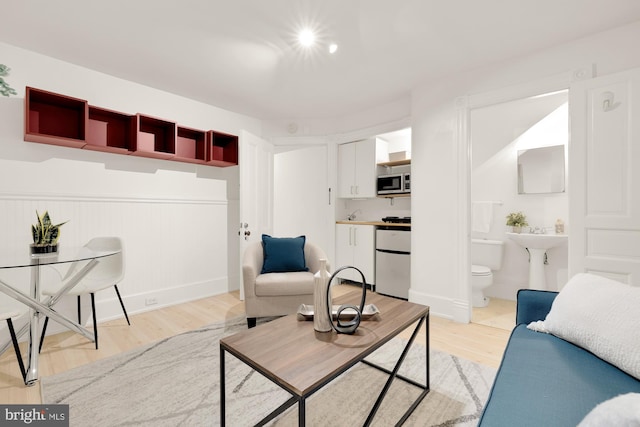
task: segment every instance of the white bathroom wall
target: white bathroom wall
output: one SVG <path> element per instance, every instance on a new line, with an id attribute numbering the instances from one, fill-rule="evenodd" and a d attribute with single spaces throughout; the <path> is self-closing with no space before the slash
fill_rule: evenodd
<path id="1" fill-rule="evenodd" d="M 161 91 L 0 43 L 0 59 L 13 70 L 6 80 L 19 93 L 12 98 L 0 98 L 0 222 L 5 250 L 26 250 L 30 242 L 30 226 L 36 219 L 35 211 L 49 211 L 55 222 L 69 221 L 62 227 L 60 245 L 79 246 L 96 235 L 121 235 L 125 244 L 127 272 L 120 288 L 129 312 L 133 313 L 238 289 L 237 256 L 237 244 L 233 240 L 238 220 L 238 167 L 221 168 L 24 142 L 24 101 L 25 85 L 88 100 L 93 105 L 132 114 L 141 113 L 174 121 L 181 125 L 205 130 L 212 129 L 235 134 L 244 128 L 256 134 L 261 134 L 261 121 Z M 96 295 L 99 321 L 122 316 L 114 292 L 105 291 Z M 155 299 L 157 305 L 147 305 L 147 298 Z M 72 302 L 66 302 L 60 307 L 73 306 Z M 236 267 L 229 267 L 232 260 Z"/>
<path id="2" fill-rule="evenodd" d="M 557 219 L 562 218 L 566 223 L 568 216 L 568 192 L 548 194 L 518 194 L 517 179 L 517 154 L 519 150 L 556 145 L 566 146 L 568 139 L 568 115 L 567 92 L 542 98 L 521 100 L 471 111 L 472 156 L 471 201 L 493 201 L 500 202 L 493 205 L 493 219 L 489 233 L 472 230 L 472 238 L 485 238 L 504 241 L 503 263 L 501 269 L 494 272 L 494 284 L 485 291 L 485 295 L 515 300 L 518 289 L 528 287 L 528 252 L 508 238 L 505 233 L 512 229 L 504 224 L 507 213 L 518 211 L 525 213 L 531 227 L 546 227 L 551 233 Z M 558 283 L 566 283 L 567 267 L 567 245 L 548 250 L 548 264 L 545 269 L 548 290 L 558 290 Z M 515 112 L 517 115 L 509 115 L 506 111 Z"/>

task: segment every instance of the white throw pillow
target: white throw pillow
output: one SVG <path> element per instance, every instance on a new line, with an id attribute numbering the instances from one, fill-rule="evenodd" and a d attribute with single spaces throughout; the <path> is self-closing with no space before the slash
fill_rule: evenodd
<path id="1" fill-rule="evenodd" d="M 636 378 L 640 379 L 640 288 L 592 274 L 582 273 L 572 277 L 555 299 L 545 320 L 531 323 L 527 328 L 543 332 L 547 332 L 584 348 Z"/>
<path id="2" fill-rule="evenodd" d="M 636 427 L 640 426 L 640 393 L 628 393 L 608 400 L 597 405 L 581 422 L 577 427 L 601 427 L 605 426 L 628 427 Z"/>

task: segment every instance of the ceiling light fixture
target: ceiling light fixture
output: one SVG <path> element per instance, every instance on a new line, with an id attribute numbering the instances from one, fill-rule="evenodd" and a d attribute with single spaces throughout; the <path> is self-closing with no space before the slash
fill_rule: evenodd
<path id="1" fill-rule="evenodd" d="M 299 41 L 303 46 L 308 47 L 312 46 L 314 44 L 316 37 L 312 30 L 308 29 L 304 29 L 299 33 L 298 38 Z"/>
<path id="2" fill-rule="evenodd" d="M 334 43 L 333 43 L 329 45 L 329 52 L 330 54 L 334 54 L 338 49 L 338 45 Z"/>

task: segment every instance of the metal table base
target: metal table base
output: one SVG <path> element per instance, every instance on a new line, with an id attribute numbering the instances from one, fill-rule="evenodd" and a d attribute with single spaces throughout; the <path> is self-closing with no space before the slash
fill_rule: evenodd
<path id="1" fill-rule="evenodd" d="M 410 339 L 405 346 L 393 369 L 389 370 L 385 368 L 363 359 L 359 361 L 388 374 L 388 378 L 376 401 L 371 409 L 363 426 L 370 426 L 394 379 L 397 378 L 423 390 L 395 425 L 402 426 L 430 391 L 429 362 L 429 315 L 427 314 L 418 321 Z M 426 356 L 426 376 L 424 384 L 398 374 L 399 370 L 411 347 L 420 329 L 425 324 L 425 332 L 426 344 L 425 348 Z M 300 396 L 294 394 L 277 382 L 269 379 L 293 396 L 256 424 L 256 426 L 263 426 L 274 419 L 296 403 L 298 404 L 298 425 L 302 427 L 306 425 L 306 399 L 332 381 L 354 365 L 349 365 L 340 370 L 325 382 L 306 395 Z M 226 394 L 225 387 L 225 348 L 220 344 L 220 420 L 221 426 L 225 426 L 225 420 L 226 416 L 225 405 Z M 254 369 L 257 367 L 249 365 Z"/>

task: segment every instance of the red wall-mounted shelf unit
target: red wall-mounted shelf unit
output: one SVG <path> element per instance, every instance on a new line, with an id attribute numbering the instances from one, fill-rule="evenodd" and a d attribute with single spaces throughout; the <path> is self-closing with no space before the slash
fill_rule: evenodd
<path id="1" fill-rule="evenodd" d="M 107 152 L 223 167 L 238 165 L 238 137 L 212 130 L 204 131 L 181 126 L 171 121 L 153 117 L 139 113 L 132 115 L 89 105 L 87 101 L 38 89 L 27 87 L 25 101 L 25 141 L 49 144 Z"/>

